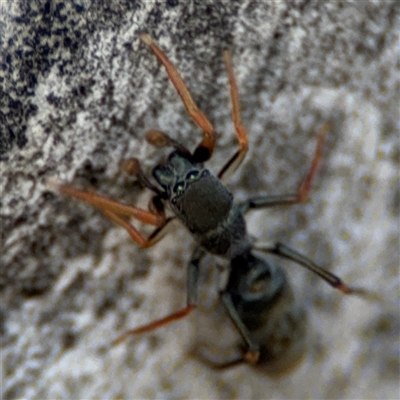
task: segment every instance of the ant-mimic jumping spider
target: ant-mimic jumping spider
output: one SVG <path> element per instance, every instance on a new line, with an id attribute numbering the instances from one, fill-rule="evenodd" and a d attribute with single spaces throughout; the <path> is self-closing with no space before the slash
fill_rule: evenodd
<path id="1" fill-rule="evenodd" d="M 248 150 L 248 138 L 240 118 L 239 98 L 230 55 L 225 50 L 224 57 L 229 79 L 233 121 L 240 149 L 228 160 L 216 177 L 203 165 L 212 156 L 216 140 L 216 133 L 213 126 L 194 101 L 176 68 L 148 35 L 141 35 L 142 41 L 149 46 L 166 70 L 190 116 L 203 132 L 203 139 L 192 153 L 185 147 L 161 131 L 153 130 L 147 133 L 146 140 L 156 147 L 170 147 L 174 149 L 165 162 L 156 166 L 151 172 L 158 186 L 150 182 L 141 169 L 138 160 L 133 158 L 122 163 L 127 174 L 136 175 L 141 183 L 155 193 L 149 204 L 149 211 L 117 202 L 97 194 L 76 189 L 66 184 L 54 185 L 63 193 L 84 201 L 98 208 L 112 221 L 124 228 L 139 246 L 145 248 L 155 245 L 165 234 L 172 220 L 177 219 L 189 230 L 197 242 L 197 246 L 188 265 L 187 290 L 187 306 L 181 310 L 151 323 L 126 332 L 115 340 L 116 345 L 130 335 L 147 332 L 188 315 L 197 304 L 197 291 L 200 261 L 207 252 L 222 257 L 231 262 L 227 287 L 221 294 L 222 301 L 231 319 L 244 340 L 245 348 L 240 358 L 223 364 L 232 365 L 241 362 L 256 363 L 264 360 L 268 346 L 266 333 L 270 318 L 278 318 L 280 309 L 285 312 L 290 309 L 291 292 L 282 269 L 257 256 L 255 252 L 256 247 L 247 232 L 244 215 L 248 210 L 299 203 L 307 200 L 320 158 L 328 124 L 323 125 L 317 139 L 316 151 L 308 173 L 297 193 L 284 195 L 271 195 L 253 198 L 239 204 L 235 203 L 232 195 L 222 183 L 240 166 Z M 279 243 L 271 247 L 264 247 L 263 250 L 291 260 L 314 272 L 332 286 L 346 294 L 363 293 L 361 289 L 350 288 L 337 277 L 287 246 Z M 131 217 L 156 227 L 153 233 L 146 239 L 129 221 Z M 175 216 L 166 218 L 165 207 L 167 203 Z"/>

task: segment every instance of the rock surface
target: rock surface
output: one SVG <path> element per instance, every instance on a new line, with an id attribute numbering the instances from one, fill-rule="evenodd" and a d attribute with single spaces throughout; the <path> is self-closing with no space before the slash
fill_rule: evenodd
<path id="1" fill-rule="evenodd" d="M 172 0 L 164 2 L 117 1 L 111 2 L 26 2 L 18 0 L 0 4 L 1 26 L 0 110 L 1 114 L 1 279 L 2 399 L 101 398 L 291 398 L 392 399 L 398 397 L 399 357 L 399 152 L 399 5 L 394 1 L 347 2 L 199 2 Z M 249 133 L 250 151 L 244 164 L 231 180 L 228 188 L 241 200 L 258 194 L 294 192 L 307 170 L 313 153 L 317 128 L 326 120 L 331 124 L 321 169 L 309 203 L 288 208 L 254 212 L 248 216 L 249 231 L 262 241 L 283 240 L 352 283 L 377 290 L 385 297 L 379 304 L 343 296 L 300 268 L 284 262 L 298 296 L 307 305 L 312 331 L 310 352 L 297 370 L 278 378 L 267 377 L 262 370 L 244 366 L 218 373 L 189 355 L 201 340 L 220 348 L 232 330 L 215 301 L 217 290 L 214 274 L 203 287 L 204 304 L 186 320 L 110 349 L 109 344 L 119 332 L 180 308 L 185 303 L 185 266 L 194 243 L 183 228 L 178 228 L 151 250 L 139 250 L 122 230 L 109 223 L 98 211 L 48 189 L 45 177 L 96 190 L 123 201 L 146 206 L 149 196 L 135 181 L 120 172 L 119 164 L 125 157 L 138 157 L 147 173 L 164 156 L 143 141 L 146 130 L 160 128 L 192 149 L 201 138 L 201 132 L 194 126 L 156 58 L 138 38 L 144 31 L 154 38 L 179 69 L 197 102 L 219 131 L 216 153 L 208 165 L 216 173 L 237 147 L 231 117 L 231 108 L 222 54 L 224 47 L 232 51 L 241 100 L 243 122 Z M 209 270 L 216 272 L 212 258 Z"/>

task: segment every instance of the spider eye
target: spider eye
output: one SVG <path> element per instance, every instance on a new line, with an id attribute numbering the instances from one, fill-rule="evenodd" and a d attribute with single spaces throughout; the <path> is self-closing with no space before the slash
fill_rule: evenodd
<path id="1" fill-rule="evenodd" d="M 199 172 L 195 170 L 190 172 L 186 175 L 186 180 L 190 181 L 194 181 L 199 174 Z"/>
<path id="2" fill-rule="evenodd" d="M 180 195 L 183 192 L 184 188 L 184 182 L 178 182 L 173 188 L 173 190 L 176 195 Z"/>

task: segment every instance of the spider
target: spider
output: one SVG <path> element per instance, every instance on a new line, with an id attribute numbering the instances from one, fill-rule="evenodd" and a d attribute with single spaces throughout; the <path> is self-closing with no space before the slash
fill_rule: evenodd
<path id="1" fill-rule="evenodd" d="M 243 161 L 248 150 L 248 140 L 246 131 L 241 122 L 238 91 L 233 71 L 232 61 L 228 51 L 224 51 L 223 55 L 229 79 L 233 123 L 239 143 L 239 149 L 225 164 L 216 177 L 203 165 L 213 155 L 216 139 L 216 133 L 212 124 L 196 104 L 176 68 L 148 35 L 142 34 L 141 39 L 153 52 L 162 64 L 179 95 L 190 116 L 203 132 L 203 139 L 192 152 L 162 131 L 152 130 L 147 133 L 146 140 L 154 146 L 174 148 L 167 160 L 155 166 L 151 172 L 156 185 L 142 172 L 139 161 L 135 157 L 124 161 L 123 167 L 128 174 L 135 175 L 142 184 L 154 193 L 147 210 L 130 205 L 126 205 L 95 193 L 76 189 L 67 184 L 54 185 L 63 193 L 84 201 L 100 209 L 106 217 L 126 230 L 134 242 L 143 248 L 153 246 L 167 233 L 172 221 L 177 218 L 188 230 L 196 240 L 197 245 L 188 264 L 187 277 L 187 306 L 165 317 L 140 327 L 126 331 L 114 341 L 116 345 L 130 335 L 149 331 L 186 316 L 194 309 L 197 303 L 197 291 L 200 261 L 207 252 L 229 260 L 231 267 L 231 276 L 227 288 L 221 296 L 223 302 L 230 316 L 246 343 L 247 350 L 242 358 L 253 363 L 258 362 L 260 355 L 260 342 L 252 337 L 251 331 L 237 301 L 235 282 L 245 279 L 266 263 L 254 254 L 254 242 L 247 232 L 244 215 L 248 210 L 300 203 L 307 199 L 318 167 L 326 134 L 329 129 L 329 124 L 324 124 L 317 137 L 317 145 L 310 169 L 296 193 L 264 196 L 249 199 L 239 204 L 234 201 L 233 196 L 223 184 L 237 169 Z M 294 261 L 314 272 L 332 286 L 347 294 L 358 293 L 359 290 L 348 286 L 339 278 L 309 260 L 289 247 L 279 243 L 264 250 Z M 135 218 L 143 223 L 155 226 L 153 233 L 146 238 L 130 223 L 129 218 Z M 167 204 L 175 215 L 167 218 L 165 210 Z M 239 291 L 240 297 L 246 294 Z"/>

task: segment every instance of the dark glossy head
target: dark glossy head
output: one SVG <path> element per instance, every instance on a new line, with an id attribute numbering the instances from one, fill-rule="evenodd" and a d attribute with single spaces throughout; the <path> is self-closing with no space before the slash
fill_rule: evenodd
<path id="1" fill-rule="evenodd" d="M 153 176 L 165 191 L 169 200 L 171 207 L 174 212 L 184 223 L 192 233 L 199 234 L 204 234 L 211 231 L 217 227 L 221 221 L 225 220 L 229 214 L 233 200 L 232 196 L 216 177 L 211 174 L 208 170 L 190 160 L 187 155 L 177 152 L 173 152 L 170 156 L 166 164 L 157 166 L 153 170 Z"/>

